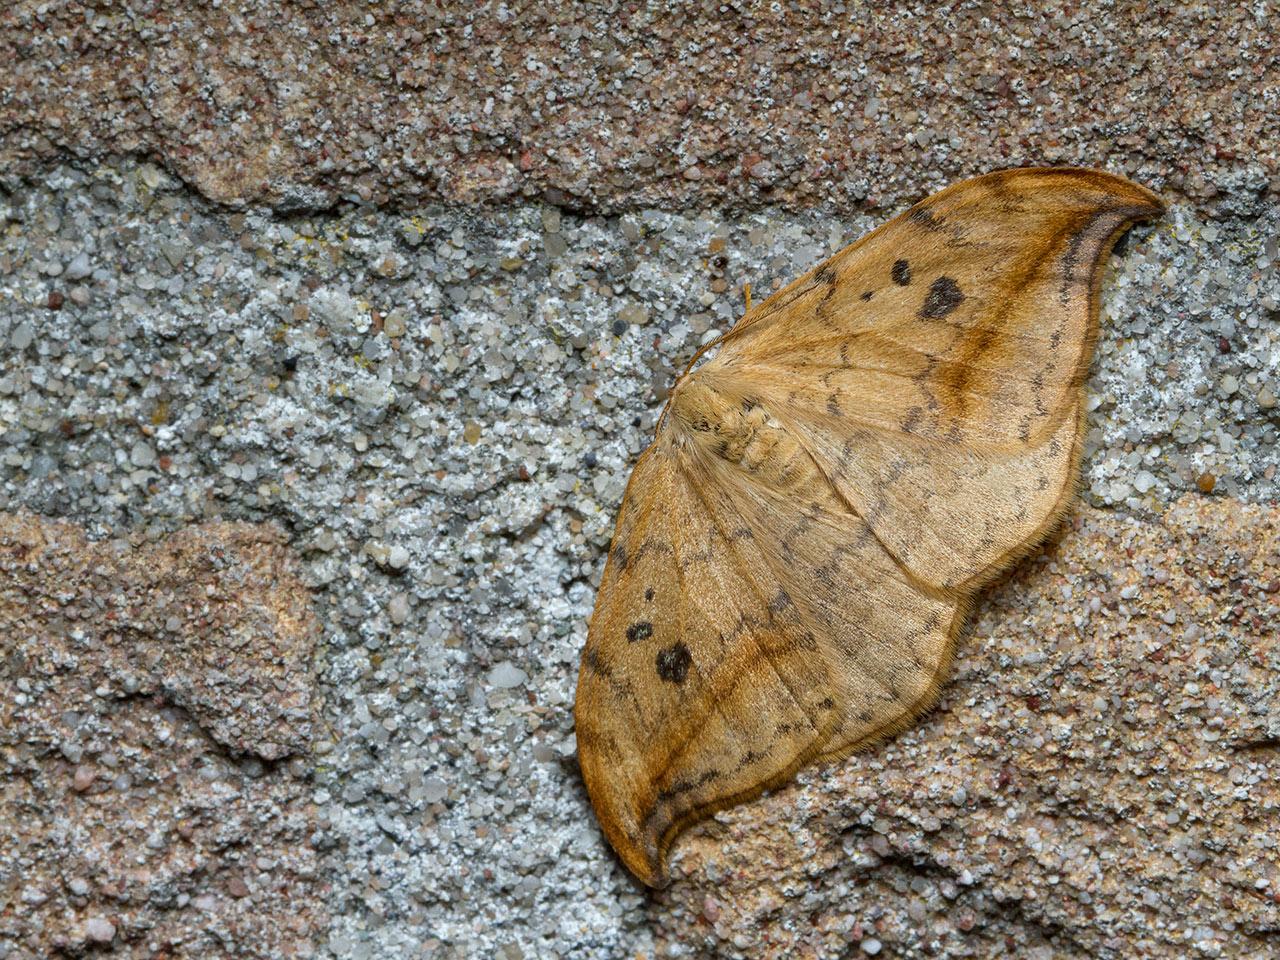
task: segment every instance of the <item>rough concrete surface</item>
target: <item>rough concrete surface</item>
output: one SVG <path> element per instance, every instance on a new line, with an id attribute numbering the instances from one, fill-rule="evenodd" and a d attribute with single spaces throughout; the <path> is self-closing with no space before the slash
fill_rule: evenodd
<path id="1" fill-rule="evenodd" d="M 327 923 L 314 843 L 317 810 L 308 795 L 306 754 L 311 738 L 315 620 L 282 536 L 268 529 L 225 523 L 191 526 L 153 545 L 122 539 L 88 542 L 76 524 L 21 514 L 0 516 L 0 953 L 13 960 L 110 951 L 121 957 L 302 957 Z"/>
<path id="2" fill-rule="evenodd" d="M 320 216 L 228 211 L 208 204 L 154 165 L 55 167 L 7 195 L 1 261 L 0 508 L 75 519 L 94 537 L 157 539 L 206 520 L 272 521 L 287 531 L 322 628 L 317 658 L 324 719 L 309 768 L 327 929 L 316 941 L 334 957 L 599 957 L 707 952 L 700 936 L 678 936 L 686 904 L 650 898 L 617 864 L 600 837 L 577 775 L 570 704 L 596 580 L 629 467 L 651 433 L 673 371 L 740 312 L 743 281 L 766 291 L 874 225 L 876 217 L 768 210 L 739 215 L 645 211 L 611 218 L 579 216 L 545 204 L 484 211 L 430 207 L 395 214 L 353 204 Z M 1263 504 L 1277 497 L 1278 213 L 1208 219 L 1188 204 L 1175 204 L 1164 221 L 1133 233 L 1106 273 L 1101 344 L 1091 381 L 1085 499 L 1117 517 L 1154 518 L 1185 494 Z M 995 898 L 999 838 L 972 846 L 973 894 Z M 1043 637 L 1024 611 L 1007 614 L 1012 657 L 1038 657 Z M 1151 910 L 1169 925 L 1196 907 L 1187 885 L 1171 884 Z M 1018 915 L 987 911 L 979 945 L 1025 934 Z M 1102 922 L 1080 912 L 1058 944 L 1105 942 Z M 1101 552 L 1098 578 L 1125 580 L 1129 558 Z M 1097 682 L 1122 690 L 1127 661 L 1103 661 Z M 1117 725 L 1110 749 L 1122 757 L 1139 731 Z M 792 925 L 756 912 L 764 939 Z M 926 942 L 900 938 L 894 950 L 924 956 Z M 1090 768 L 1081 772 L 1081 791 L 1106 791 Z M 1063 596 L 1059 615 L 1076 616 L 1079 604 Z M 1165 816 L 1155 801 L 1131 817 Z M 832 806 L 831 831 L 850 807 Z M 1244 552 L 1253 534 L 1235 527 Z"/>
<path id="3" fill-rule="evenodd" d="M 1 820 L 42 839 L 0 849 L 0 959 L 24 959 L 44 948 L 146 957 L 317 955 L 348 959 L 770 955 L 994 957 L 1267 956 L 1276 927 L 1275 772 L 1274 539 L 1280 463 L 1280 238 L 1274 12 L 1267 4 L 911 8 L 555 5 L 22 3 L 0 11 L 0 512 L 86 576 L 31 606 L 11 584 L 38 575 L 1 549 L 10 615 L 29 625 L 68 623 L 68 605 L 104 624 L 127 572 L 142 595 L 170 592 L 227 630 L 215 636 L 137 605 L 131 634 L 27 627 L 4 637 L 50 667 L 38 700 L 7 679 L 0 696 L 27 720 L 3 729 Z M 760 297 L 934 188 L 964 175 L 1031 160 L 1085 163 L 1136 176 L 1172 201 L 1167 217 L 1130 234 L 1106 271 L 1077 528 L 984 603 L 939 712 L 905 736 L 723 817 L 675 847 L 683 878 L 656 897 L 625 874 L 602 840 L 577 774 L 571 706 L 579 656 L 617 503 L 676 371 L 740 314 L 744 282 Z M 221 561 L 197 545 L 221 536 L 235 540 Z M 81 684 L 80 669 L 110 678 L 107 696 Z M 317 621 L 313 658 L 301 640 L 308 615 Z"/>
<path id="4" fill-rule="evenodd" d="M 1115 168 L 1158 188 L 1212 203 L 1224 179 L 1247 191 L 1280 189 L 1280 85 L 1276 81 L 1276 11 L 1272 3 L 958 4 L 784 3 L 442 3 L 426 0 L 373 3 L 189 3 L 182 0 L 98 0 L 92 3 L 15 0 L 0 15 L 0 167 L 69 153 L 86 158 L 112 152 L 153 157 L 214 200 L 312 207 L 346 196 L 394 202 L 442 200 L 469 203 L 545 196 L 550 202 L 600 210 L 760 203 L 895 206 L 962 177 L 1005 165 L 1068 163 Z"/>

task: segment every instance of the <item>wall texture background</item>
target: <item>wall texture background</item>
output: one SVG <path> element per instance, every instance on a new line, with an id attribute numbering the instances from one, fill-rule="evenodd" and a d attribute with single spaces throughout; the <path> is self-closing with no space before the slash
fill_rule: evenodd
<path id="1" fill-rule="evenodd" d="M 1280 427 L 1280 80 L 1274 4 L 1052 4 L 1018 15 L 1000 5 L 576 4 L 20 2 L 0 18 L 0 957 L 496 957 L 1258 957 L 1280 948 L 1280 681 L 1277 432 Z M 1134 231 L 1107 270 L 1081 504 L 1064 535 L 988 596 L 937 711 L 902 738 L 708 822 L 676 847 L 676 884 L 656 896 L 635 885 L 605 848 L 576 773 L 571 705 L 585 623 L 629 464 L 648 441 L 674 371 L 741 312 L 743 282 L 766 292 L 946 182 L 999 167 L 1040 162 L 1101 166 L 1146 183 L 1171 203 L 1163 221 Z"/>

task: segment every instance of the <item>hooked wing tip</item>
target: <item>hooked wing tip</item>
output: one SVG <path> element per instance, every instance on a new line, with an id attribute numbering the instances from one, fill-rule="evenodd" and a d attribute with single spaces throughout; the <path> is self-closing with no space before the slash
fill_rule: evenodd
<path id="1" fill-rule="evenodd" d="M 579 765 L 591 804 L 607 840 L 623 863 L 645 885 L 655 888 L 665 887 L 669 881 L 665 865 L 665 849 L 660 825 L 652 814 L 655 800 L 651 790 L 640 786 L 628 764 L 615 754 L 615 744 L 597 725 L 594 698 L 595 687 L 584 663 L 583 675 L 579 683 L 576 717 L 576 731 Z"/>
<path id="2" fill-rule="evenodd" d="M 598 769 L 589 750 L 580 750 L 580 762 L 590 798 L 600 824 L 609 843 L 628 870 L 647 886 L 654 888 L 664 888 L 669 882 L 665 861 L 665 850 L 655 828 L 646 829 L 638 824 L 649 818 L 638 809 L 637 798 L 628 796 L 621 792 L 628 781 L 615 782 L 606 777 L 597 776 Z"/>
<path id="3" fill-rule="evenodd" d="M 1069 184 L 1098 192 L 1128 208 L 1127 212 L 1133 220 L 1150 219 L 1166 210 L 1165 202 L 1153 191 L 1120 175 L 1103 170 L 1083 167 L 1050 166 L 1014 168 L 996 171 L 976 177 L 971 181 L 963 181 L 953 186 L 961 187 L 968 183 L 1021 181 L 1028 185 L 1034 183 L 1046 186 L 1065 186 Z"/>
<path id="4" fill-rule="evenodd" d="M 619 850 L 619 855 L 628 869 L 645 885 L 654 889 L 662 889 L 669 885 L 670 880 L 664 860 L 661 856 L 651 856 L 638 848 L 632 847 L 627 850 Z"/>

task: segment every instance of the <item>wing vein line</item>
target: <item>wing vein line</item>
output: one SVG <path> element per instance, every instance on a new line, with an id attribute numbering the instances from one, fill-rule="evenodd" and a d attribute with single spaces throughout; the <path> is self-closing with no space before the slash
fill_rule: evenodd
<path id="1" fill-rule="evenodd" d="M 742 558 L 732 539 L 725 531 L 714 508 L 712 508 L 699 489 L 685 477 L 685 487 L 691 489 L 710 515 L 717 530 L 727 546 L 737 568 L 762 608 L 768 609 L 768 599 L 762 596 L 749 574 L 749 568 L 743 567 Z M 815 733 L 821 735 L 821 730 L 809 715 L 802 700 L 797 696 L 795 690 L 779 672 L 765 647 L 757 642 L 753 645 L 782 685 L 786 689 L 802 715 L 807 718 Z M 781 587 L 782 583 L 766 558 L 765 563 Z M 745 523 L 750 522 L 739 514 L 739 518 Z"/>
<path id="2" fill-rule="evenodd" d="M 917 577 L 909 568 L 888 546 L 881 538 L 873 525 L 843 493 L 828 474 L 810 447 L 805 430 L 791 431 L 799 444 L 813 463 L 817 471 L 839 502 L 865 525 L 885 553 L 899 570 L 904 581 L 931 599 L 954 603 L 955 597 Z"/>
<path id="3" fill-rule="evenodd" d="M 858 664 L 863 667 L 869 677 L 885 692 L 894 695 L 895 691 L 889 680 L 883 679 L 887 675 L 877 671 L 860 655 L 860 650 L 855 648 L 854 657 Z M 761 556 L 776 580 L 781 584 L 782 580 L 777 571 L 774 560 L 766 549 L 761 549 Z M 850 623 L 849 626 L 855 633 L 866 642 L 872 635 Z M 851 510 L 856 518 L 870 529 L 870 525 L 845 502 L 840 501 Z M 881 643 L 875 645 L 881 648 L 887 648 L 889 644 Z M 867 642 L 866 647 L 874 645 Z M 809 453 L 806 448 L 806 456 Z M 812 616 L 811 611 L 807 612 Z M 745 522 L 750 522 L 743 518 Z M 791 599 L 796 602 L 795 598 Z"/>
<path id="4" fill-rule="evenodd" d="M 805 369 L 819 370 L 824 369 L 838 369 L 862 372 L 875 372 L 913 381 L 917 376 L 898 371 L 886 366 L 875 366 L 863 364 L 832 362 L 816 360 L 801 360 L 789 363 L 781 362 L 782 354 L 769 357 L 772 362 L 753 362 L 750 367 L 782 371 L 786 372 Z M 971 363 L 963 363 L 964 367 L 986 374 L 994 378 L 1030 385 L 1034 384 L 1034 378 L 1022 377 L 1006 373 L 1005 371 Z M 916 350 L 910 347 L 904 347 L 930 362 L 940 364 L 953 364 L 959 362 L 938 355 Z M 990 398 L 990 394 L 978 393 L 968 389 L 961 391 L 971 395 Z"/>
<path id="5" fill-rule="evenodd" d="M 672 525 L 672 547 L 680 598 L 677 636 L 683 638 L 685 634 L 685 599 L 691 595 L 686 588 L 681 566 L 679 544 L 680 525 Z M 661 763 L 651 774 L 650 783 L 655 786 L 666 777 L 672 767 L 688 748 L 700 731 L 690 729 L 668 753 Z M 710 675 L 701 668 L 695 661 L 692 666 L 702 680 L 708 695 L 703 698 L 729 729 L 740 729 L 723 711 L 718 698 L 714 696 L 715 688 Z M 668 474 L 669 480 L 673 480 L 679 468 L 671 464 Z"/>

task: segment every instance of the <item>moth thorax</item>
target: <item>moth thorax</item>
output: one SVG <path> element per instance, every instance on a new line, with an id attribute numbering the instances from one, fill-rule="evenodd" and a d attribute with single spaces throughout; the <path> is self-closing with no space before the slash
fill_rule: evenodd
<path id="1" fill-rule="evenodd" d="M 764 410 L 757 403 L 718 390 L 700 378 L 690 378 L 678 385 L 672 396 L 671 411 L 677 426 L 693 445 L 732 462 L 738 462 L 751 454 L 765 439 L 767 417 Z"/>

